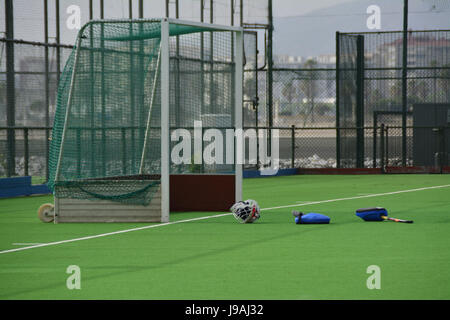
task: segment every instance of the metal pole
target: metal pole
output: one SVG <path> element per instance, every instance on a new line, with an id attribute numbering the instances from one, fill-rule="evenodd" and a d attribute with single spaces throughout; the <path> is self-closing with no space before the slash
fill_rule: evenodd
<path id="1" fill-rule="evenodd" d="M 254 107 L 255 111 L 255 124 L 257 128 L 259 124 L 258 122 L 258 118 L 259 110 L 258 111 L 259 105 L 259 101 L 258 82 L 259 78 L 258 59 L 258 37 L 256 32 L 255 39 L 255 78 L 256 76 L 255 85 L 255 103 Z"/>
<path id="2" fill-rule="evenodd" d="M 364 36 L 360 34 L 357 38 L 357 89 L 356 96 L 357 94 L 356 115 L 357 136 L 356 155 L 356 167 L 360 168 L 364 167 L 364 108 Z"/>
<path id="3" fill-rule="evenodd" d="M 161 42 L 158 54 L 155 73 L 153 83 L 152 92 L 150 100 L 150 104 L 146 123 L 146 127 L 144 139 L 143 152 L 142 150 L 140 165 L 139 174 L 143 175 L 145 155 L 147 148 L 147 143 L 148 143 L 151 118 L 152 110 L 153 108 L 156 89 L 158 87 L 157 82 L 159 74 L 159 70 L 161 58 L 162 50 L 162 42 Z M 163 130 L 162 126 L 160 130 Z M 169 107 L 168 105 L 167 108 Z"/>
<path id="4" fill-rule="evenodd" d="M 234 26 L 234 0 L 230 0 L 230 12 L 231 16 L 230 21 L 231 26 Z"/>
<path id="5" fill-rule="evenodd" d="M 143 13 L 143 0 L 139 0 L 139 18 L 143 18 L 144 14 Z"/>
<path id="6" fill-rule="evenodd" d="M 201 92 L 201 113 L 204 114 L 205 112 L 205 91 L 204 87 L 205 83 L 204 66 L 204 32 L 202 32 L 200 36 L 201 45 L 200 43 L 201 48 L 200 52 L 201 58 L 201 74 L 202 84 L 200 88 Z M 204 23 L 204 0 L 200 0 L 200 21 Z"/>
<path id="7" fill-rule="evenodd" d="M 136 121 L 136 115 L 135 82 L 135 77 L 134 79 L 135 72 L 134 59 L 135 61 L 134 52 L 134 48 L 135 44 L 132 40 L 129 45 L 129 56 L 130 54 L 129 62 L 130 66 L 129 75 L 130 89 L 129 93 L 131 110 L 130 118 L 129 118 L 131 130 L 130 134 L 131 136 L 131 146 L 132 150 L 130 155 L 131 159 L 131 172 L 134 172 L 135 156 L 136 144 L 134 128 Z M 122 133 L 122 140 L 124 144 L 123 167 L 123 171 L 125 175 L 127 169 L 126 166 L 128 152 L 127 154 L 126 149 L 126 133 L 125 129 Z M 129 19 L 133 19 L 132 1 L 133 0 L 129 0 Z M 129 23 L 129 33 L 132 38 L 133 32 L 133 23 Z"/>
<path id="8" fill-rule="evenodd" d="M 295 166 L 295 125 L 292 125 L 291 130 L 291 155 L 292 153 L 291 162 L 291 168 L 294 168 Z"/>
<path id="9" fill-rule="evenodd" d="M 55 4 L 56 10 L 55 8 L 56 14 L 56 45 L 57 43 L 56 50 L 56 55 L 57 79 L 57 83 L 59 83 L 61 71 L 61 64 L 60 45 L 59 47 L 60 41 L 60 11 L 59 0 L 55 0 Z"/>
<path id="10" fill-rule="evenodd" d="M 169 155 L 170 151 L 169 126 L 170 114 L 169 116 L 170 99 L 169 84 L 170 80 L 169 78 L 170 68 L 169 45 L 169 22 L 165 18 L 161 23 L 161 46 L 160 50 L 161 64 L 161 196 L 162 194 L 161 203 L 161 222 L 169 222 L 170 200 L 170 159 Z"/>
<path id="11" fill-rule="evenodd" d="M 59 152 L 57 166 L 55 174 L 55 182 L 59 182 L 59 177 L 62 158 L 63 156 L 64 146 L 67 129 L 68 124 L 68 120 L 72 104 L 73 90 L 75 83 L 75 78 L 77 70 L 78 60 L 81 44 L 81 36 L 79 36 L 76 44 L 75 51 L 76 49 L 73 68 L 71 78 L 70 86 L 68 95 L 68 99 L 66 108 L 66 112 L 64 122 L 63 130 L 61 138 L 60 150 Z"/>
<path id="12" fill-rule="evenodd" d="M 127 169 L 127 153 L 126 134 L 126 130 L 125 128 L 121 128 L 121 133 L 122 151 L 122 174 L 125 175 L 126 175 Z"/>
<path id="13" fill-rule="evenodd" d="M 240 26 L 244 25 L 243 24 L 243 0 L 240 0 Z"/>
<path id="14" fill-rule="evenodd" d="M 386 126 L 385 129 L 385 160 L 385 167 L 388 167 L 389 163 L 389 126 Z"/>
<path id="15" fill-rule="evenodd" d="M 49 50 L 48 46 L 45 46 L 45 103 L 46 107 L 45 114 L 45 123 L 46 127 L 49 127 L 50 123 L 49 109 L 50 105 L 50 99 L 49 84 L 50 80 L 49 73 Z M 48 181 L 49 175 L 49 169 L 48 165 L 49 161 L 50 140 L 49 130 L 47 129 L 45 130 L 46 148 L 46 181 Z M 44 0 L 44 42 L 48 44 L 48 0 Z"/>
<path id="16" fill-rule="evenodd" d="M 382 173 L 386 172 L 385 171 L 385 128 L 383 123 L 381 124 L 380 135 L 380 155 L 381 161 L 380 165 Z"/>
<path id="17" fill-rule="evenodd" d="M 273 23 L 272 4 L 272 0 L 268 0 L 268 28 L 267 51 L 267 68 L 266 83 L 267 87 L 266 89 L 267 97 L 268 127 L 273 128 L 273 41 Z M 268 140 L 267 147 L 267 153 L 271 155 L 271 134 L 270 128 L 269 130 Z"/>
<path id="18" fill-rule="evenodd" d="M 373 168 L 376 168 L 377 147 L 377 127 L 378 123 L 377 118 L 378 114 L 377 111 L 374 111 L 373 114 Z"/>
<path id="19" fill-rule="evenodd" d="M 273 68 L 273 28 L 272 0 L 268 0 L 268 31 L 267 54 L 267 95 L 268 117 L 268 126 L 271 127 L 273 126 L 273 74 L 272 76 Z M 268 150 L 272 150 L 271 149 L 269 144 Z M 269 142 L 270 140 L 270 134 L 269 136 Z"/>
<path id="20" fill-rule="evenodd" d="M 407 128 L 406 130 L 407 123 L 406 119 L 407 115 L 407 40 L 408 18 L 408 0 L 404 0 L 403 17 L 403 38 L 402 75 L 402 166 L 406 166 L 407 144 Z"/>
<path id="21" fill-rule="evenodd" d="M 95 148 L 96 135 L 95 124 L 95 94 L 94 96 L 95 88 L 94 90 L 96 72 L 94 66 L 95 62 L 93 50 L 90 50 L 89 57 L 90 65 L 89 63 L 90 75 L 91 79 L 90 80 L 90 106 L 91 112 L 90 116 L 91 136 L 91 150 L 90 154 L 91 160 L 91 177 L 96 177 L 96 168 L 95 163 L 96 153 L 94 152 Z M 90 48 L 93 49 L 94 47 L 94 35 L 93 24 L 89 24 L 90 44 Z M 93 13 L 92 6 L 90 6 L 90 20 L 94 19 L 93 18 Z M 89 5 L 92 5 L 92 0 L 91 0 Z"/>
<path id="22" fill-rule="evenodd" d="M 210 71 L 209 82 L 209 113 L 215 113 L 214 106 L 213 106 L 214 88 L 214 83 L 213 85 L 214 79 L 213 72 L 214 66 L 213 62 L 214 56 L 213 36 L 213 32 L 210 32 L 210 66 L 209 73 Z M 213 7 L 214 3 L 213 0 L 210 0 L 210 23 L 213 24 L 214 20 L 214 12 Z"/>
<path id="23" fill-rule="evenodd" d="M 180 38 L 177 34 L 176 39 L 176 84 L 175 99 L 176 109 L 175 113 L 176 119 L 176 125 L 179 126 L 181 121 L 181 114 L 182 110 L 180 106 L 181 89 L 180 68 Z M 179 19 L 179 0 L 175 0 L 175 13 L 176 19 Z M 181 169 L 181 166 L 178 168 Z"/>
<path id="24" fill-rule="evenodd" d="M 337 168 L 340 168 L 341 153 L 340 132 L 340 105 L 339 107 L 340 101 L 340 36 L 339 32 L 336 32 L 336 75 L 335 73 L 336 83 L 336 163 Z"/>
<path id="25" fill-rule="evenodd" d="M 7 126 L 10 127 L 7 131 L 7 176 L 10 177 L 15 175 L 15 156 L 16 152 L 15 139 L 15 131 L 13 127 L 15 126 L 15 90 L 14 43 L 13 41 L 7 41 L 6 44 L 6 118 Z M 5 0 L 5 34 L 7 40 L 14 40 L 14 28 L 13 0 Z"/>
<path id="26" fill-rule="evenodd" d="M 100 43 L 101 47 L 101 61 L 100 65 L 101 71 L 101 125 L 102 129 L 101 131 L 102 135 L 101 140 L 102 141 L 101 146 L 102 172 L 102 176 L 106 176 L 106 132 L 105 128 L 106 108 L 106 93 L 105 86 L 106 88 L 105 77 L 105 55 L 104 48 L 105 50 L 104 43 L 104 25 L 105 24 L 101 23 L 101 39 Z M 104 0 L 100 0 L 100 19 L 104 19 Z"/>
<path id="27" fill-rule="evenodd" d="M 28 128 L 24 128 L 23 132 L 24 136 L 24 175 L 27 176 L 29 175 L 29 169 L 28 171 L 29 165 L 29 132 Z"/>
<path id="28" fill-rule="evenodd" d="M 145 101 L 144 94 L 140 94 L 139 101 L 138 99 L 137 105 L 139 109 L 138 114 L 139 114 L 137 119 L 141 119 L 145 118 L 144 107 Z M 139 70 L 142 70 L 144 66 L 143 53 L 144 55 L 144 46 L 142 40 L 139 43 Z M 139 89 L 139 93 L 144 93 L 145 88 L 144 87 L 144 77 L 142 76 L 142 72 L 140 72 L 138 81 Z M 144 16 L 143 9 L 143 0 L 139 0 L 138 16 L 141 20 Z M 141 125 L 141 121 L 138 121 L 139 125 L 139 132 L 138 130 L 139 139 L 141 139 L 140 143 L 142 143 L 145 135 L 145 130 L 142 130 Z M 143 30 L 142 24 L 139 24 L 139 32 L 142 32 Z M 133 160 L 134 158 L 134 150 L 133 152 Z M 134 171 L 134 163 L 132 169 Z M 135 136 L 132 136 L 133 141 Z"/>
<path id="29" fill-rule="evenodd" d="M 234 125 L 236 130 L 242 129 L 243 127 L 242 111 L 243 93 L 243 66 L 244 44 L 244 35 L 242 31 L 236 33 L 236 39 L 235 80 L 235 111 L 234 109 L 235 114 L 234 118 L 235 122 Z M 242 191 L 243 169 L 243 165 L 236 162 L 235 167 L 235 201 L 242 201 Z M 244 146 L 239 146 L 239 143 L 236 143 L 236 149 L 235 158 L 236 160 L 240 159 L 240 153 L 243 152 L 242 159 L 243 161 L 245 154 Z"/>
<path id="30" fill-rule="evenodd" d="M 444 166 L 448 166 L 448 161 L 449 157 L 447 151 L 446 142 L 446 138 L 448 135 L 447 133 L 448 127 L 442 127 L 441 134 L 441 149 L 440 147 L 441 158 L 440 173 L 443 173 L 443 168 Z"/>

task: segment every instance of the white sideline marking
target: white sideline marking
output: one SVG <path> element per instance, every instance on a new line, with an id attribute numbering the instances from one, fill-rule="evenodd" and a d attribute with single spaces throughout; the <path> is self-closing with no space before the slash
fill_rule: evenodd
<path id="1" fill-rule="evenodd" d="M 0 254 L 8 253 L 49 246 L 73 242 L 98 238 L 113 235 L 148 229 L 182 223 L 226 216 L 232 213 L 225 213 L 209 216 L 201 217 L 170 222 L 128 229 L 95 235 L 72 239 L 58 241 L 33 245 L 26 247 L 6 250 L 0 251 Z M 260 209 L 265 211 L 286 208 L 295 207 L 318 204 L 341 201 L 373 197 L 397 194 L 413 192 L 434 189 L 450 187 L 450 183 L 449 185 L 444 185 L 427 187 L 382 193 L 342 198 L 326 200 L 314 201 L 305 203 L 288 205 Z"/>
<path id="2" fill-rule="evenodd" d="M 12 243 L 12 245 L 21 246 L 37 245 L 41 244 L 43 243 Z"/>
<path id="3" fill-rule="evenodd" d="M 433 189 L 443 188 L 450 187 L 450 183 L 449 185 L 445 185 L 428 187 L 413 189 L 403 190 L 391 192 L 375 194 L 371 194 L 351 197 L 335 199 L 325 200 L 315 201 L 306 203 L 289 205 L 275 207 L 262 209 L 260 210 L 269 210 L 285 208 L 308 205 L 325 203 L 341 201 L 357 199 L 364 198 L 374 197 L 388 195 L 404 193 L 419 191 Z"/>

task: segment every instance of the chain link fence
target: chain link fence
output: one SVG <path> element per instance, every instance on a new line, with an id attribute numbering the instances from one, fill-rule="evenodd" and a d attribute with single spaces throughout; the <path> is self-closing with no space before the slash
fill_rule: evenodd
<path id="1" fill-rule="evenodd" d="M 356 68 L 356 57 L 350 53 L 357 44 L 352 42 L 347 47 L 346 65 L 339 72 L 341 86 L 337 88 L 337 69 L 319 69 L 312 65 L 302 68 L 293 69 L 277 68 L 273 70 L 272 96 L 272 115 L 268 113 L 267 96 L 267 70 L 258 66 L 257 37 L 255 33 L 246 32 L 245 39 L 246 62 L 244 76 L 244 127 L 257 129 L 269 136 L 267 126 L 271 117 L 274 129 L 279 129 L 279 155 L 281 168 L 323 168 L 352 167 L 379 168 L 383 167 L 448 165 L 449 133 L 447 122 L 434 126 L 417 121 L 419 117 L 414 118 L 414 107 L 421 104 L 436 104 L 449 105 L 450 99 L 450 31 L 410 32 L 408 49 L 406 130 L 402 126 L 404 115 L 401 98 L 402 83 L 401 52 L 401 32 L 358 34 L 346 34 L 346 36 L 364 35 L 364 102 L 363 125 L 359 127 L 356 121 Z M 14 86 L 15 90 L 14 127 L 7 124 L 7 71 L 6 52 L 7 40 L 0 38 L 0 176 L 8 176 L 8 139 L 15 140 L 14 161 L 9 167 L 14 167 L 14 175 L 32 175 L 35 181 L 45 181 L 47 174 L 48 141 L 52 126 L 58 77 L 71 50 L 71 46 L 57 45 L 14 40 Z M 339 103 L 348 106 L 347 111 L 340 110 L 342 117 L 338 123 L 337 100 L 337 89 L 342 90 Z M 359 140 L 363 153 L 358 166 L 355 150 L 359 133 L 364 138 Z M 403 131 L 406 131 L 406 163 L 403 163 Z M 429 144 L 419 140 L 422 135 L 432 140 Z M 338 144 L 338 138 L 346 137 L 346 144 Z M 422 160 L 420 154 L 426 154 L 426 160 Z M 245 168 L 256 168 L 254 164 Z"/>
<path id="2" fill-rule="evenodd" d="M 274 126 L 284 126 L 288 127 L 293 125 L 304 128 L 309 127 L 318 127 L 335 126 L 336 108 L 336 103 L 335 99 L 336 95 L 336 81 L 334 69 L 314 69 L 274 69 L 273 76 L 273 120 Z"/>
<path id="3" fill-rule="evenodd" d="M 40 183 L 46 181 L 50 132 L 56 106 L 56 92 L 60 72 L 63 68 L 72 48 L 71 46 L 41 43 L 18 40 L 12 40 L 0 39 L 0 176 L 25 175 L 34 176 L 33 183 Z M 12 55 L 7 56 L 7 44 L 12 44 Z M 7 67 L 7 63 L 12 67 Z"/>
<path id="4" fill-rule="evenodd" d="M 450 30 L 431 30 L 427 31 L 408 31 L 405 42 L 401 31 L 356 33 L 337 33 L 337 65 L 338 89 L 337 93 L 338 105 L 338 126 L 372 126 L 376 127 L 382 124 L 391 128 L 400 127 L 400 132 L 396 132 L 396 139 L 401 141 L 401 153 L 396 155 L 400 160 L 393 160 L 393 164 L 401 166 L 410 166 L 415 162 L 414 151 L 418 146 L 413 144 L 413 131 L 407 128 L 414 126 L 425 126 L 422 121 L 412 121 L 418 105 L 427 104 L 430 109 L 442 104 L 450 105 Z M 361 131 L 350 132 L 350 137 L 347 130 L 342 129 L 338 138 L 339 161 L 342 167 L 353 166 L 351 159 L 362 159 L 367 156 L 368 149 L 366 144 L 367 136 Z M 377 140 L 374 135 L 372 149 L 376 158 Z M 425 124 L 440 126 L 445 124 L 436 122 Z M 445 125 L 449 126 L 449 120 Z"/>

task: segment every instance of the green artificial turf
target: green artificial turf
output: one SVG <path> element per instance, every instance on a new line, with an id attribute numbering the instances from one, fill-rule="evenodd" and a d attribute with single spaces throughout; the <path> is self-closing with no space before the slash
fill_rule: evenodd
<path id="1" fill-rule="evenodd" d="M 296 176 L 244 179 L 244 197 L 257 200 L 262 210 L 261 219 L 253 224 L 240 224 L 230 215 L 167 225 L 159 227 L 14 252 L 0 253 L 0 299 L 450 299 L 450 187 L 440 188 L 370 197 L 368 195 L 450 184 L 450 175 L 387 175 L 311 176 Z M 149 224 L 44 224 L 37 219 L 36 210 L 43 203 L 53 201 L 50 196 L 0 200 L 0 251 L 22 247 L 16 243 L 46 243 L 144 226 Z M 390 216 L 414 220 L 414 225 L 389 222 L 365 222 L 355 216 L 356 208 L 382 206 L 387 208 Z M 291 209 L 326 214 L 332 219 L 330 225 L 295 225 Z M 81 290 L 70 290 L 66 287 L 67 269 L 71 265 L 78 265 L 81 271 Z M 368 290 L 366 283 L 368 277 L 367 268 L 372 265 L 379 266 L 381 273 L 381 289 Z M 171 214 L 171 222 L 218 214 L 193 212 Z M 317 204 L 301 205 L 308 202 L 334 200 Z M 274 208 L 298 204 L 298 207 Z"/>

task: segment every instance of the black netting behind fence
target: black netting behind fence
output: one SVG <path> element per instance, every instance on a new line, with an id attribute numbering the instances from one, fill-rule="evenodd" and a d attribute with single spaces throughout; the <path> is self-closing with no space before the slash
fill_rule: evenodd
<path id="1" fill-rule="evenodd" d="M 419 126 L 424 124 L 412 122 L 415 106 L 427 104 L 432 111 L 435 105 L 450 105 L 450 30 L 437 30 L 433 31 L 408 31 L 405 52 L 404 51 L 403 32 L 351 33 L 338 33 L 337 71 L 338 83 L 337 99 L 338 103 L 338 126 L 342 128 L 339 132 L 338 141 L 338 160 L 342 167 L 359 167 L 358 158 L 366 159 L 369 151 L 372 150 L 372 157 L 377 159 L 377 140 L 372 138 L 372 148 L 366 146 L 367 137 L 365 133 L 362 138 L 363 131 L 345 129 L 345 127 L 378 126 L 383 125 L 397 128 L 392 140 L 396 147 L 392 161 L 392 165 L 409 166 L 415 162 L 413 150 L 413 131 L 406 128 L 412 126 Z M 363 68 L 358 63 L 358 57 L 363 57 Z M 436 122 L 432 124 L 438 126 L 444 125 Z M 404 53 L 407 60 L 403 61 Z M 359 48 L 358 41 L 362 42 Z"/>

